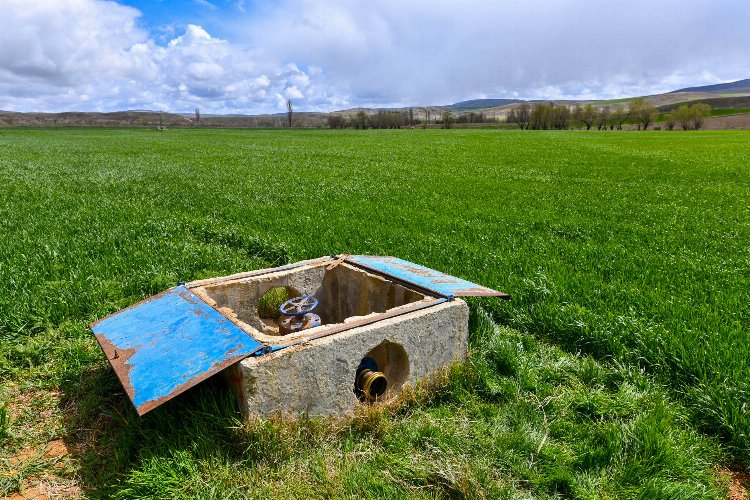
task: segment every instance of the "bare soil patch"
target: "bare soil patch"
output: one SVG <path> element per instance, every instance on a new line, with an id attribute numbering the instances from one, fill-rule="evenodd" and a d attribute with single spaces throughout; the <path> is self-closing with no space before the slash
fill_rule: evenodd
<path id="1" fill-rule="evenodd" d="M 728 500 L 746 500 L 750 498 L 747 487 L 750 486 L 750 474 L 728 470 L 724 470 L 719 473 L 730 478 L 730 483 L 728 495 Z"/>
<path id="2" fill-rule="evenodd" d="M 713 117 L 706 119 L 703 128 L 707 130 L 750 130 L 750 114 L 742 114 L 740 115 L 734 115 L 718 117 Z"/>
<path id="3" fill-rule="evenodd" d="M 36 500 L 69 499 L 80 498 L 82 495 L 82 491 L 76 484 L 51 476 L 46 476 L 38 481 L 29 481 L 25 483 L 23 488 L 20 492 L 16 492 L 7 497 L 10 500 Z"/>

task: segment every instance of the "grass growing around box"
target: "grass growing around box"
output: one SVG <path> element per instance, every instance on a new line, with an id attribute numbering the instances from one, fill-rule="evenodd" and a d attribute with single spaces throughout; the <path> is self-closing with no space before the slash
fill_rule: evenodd
<path id="1" fill-rule="evenodd" d="M 436 386 L 419 388 L 395 408 L 367 411 L 344 421 L 313 419 L 298 422 L 277 420 L 242 423 L 234 400 L 220 384 L 205 384 L 140 420 L 129 408 L 129 402 L 117 390 L 111 370 L 98 366 L 65 389 L 62 429 L 70 430 L 64 439 L 78 450 L 75 460 L 60 462 L 40 456 L 27 460 L 27 466 L 0 475 L 0 485 L 6 492 L 15 490 L 30 476 L 54 472 L 62 486 L 67 475 L 96 497 L 145 498 L 209 498 L 376 497 L 401 498 L 468 497 L 502 498 L 563 496 L 583 498 L 626 496 L 649 498 L 719 498 L 727 486 L 715 477 L 712 468 L 719 454 L 718 446 L 689 427 L 686 414 L 640 372 L 625 367 L 607 368 L 590 358 L 579 358 L 538 342 L 529 335 L 498 326 L 480 309 L 473 318 L 470 361 L 457 367 Z"/>
<path id="2" fill-rule="evenodd" d="M 750 134 L 745 132 L 619 133 L 429 130 L 399 131 L 115 131 L 97 130 L 2 130 L 0 138 L 0 338 L 0 405 L 9 408 L 1 459 L 12 475 L 2 474 L 3 488 L 16 488 L 23 477 L 49 477 L 50 488 L 110 484 L 108 492 L 138 492 L 136 477 L 148 483 L 149 463 L 144 454 L 155 453 L 153 467 L 172 450 L 185 452 L 185 470 L 173 478 L 196 477 L 191 489 L 223 474 L 228 487 L 254 475 L 254 459 L 244 459 L 246 438 L 227 430 L 235 410 L 217 415 L 216 435 L 177 437 L 181 425 L 209 426 L 201 406 L 224 404 L 213 392 L 191 396 L 138 423 L 86 327 L 91 321 L 184 280 L 215 276 L 336 252 L 396 255 L 512 293 L 512 303 L 482 302 L 494 321 L 554 342 L 567 351 L 591 354 L 604 372 L 634 372 L 663 386 L 673 400 L 650 425 L 681 442 L 654 444 L 663 466 L 650 466 L 645 476 L 667 489 L 670 477 L 683 487 L 711 488 L 701 474 L 714 451 L 697 457 L 690 475 L 660 475 L 690 453 L 659 451 L 713 447 L 688 429 L 692 426 L 720 439 L 726 456 L 742 469 L 750 462 L 749 368 L 750 236 Z M 503 484 L 540 493 L 558 491 L 535 459 L 536 480 L 508 466 L 474 481 L 484 489 Z M 641 452 L 631 447 L 606 470 L 600 491 L 636 491 L 617 478 Z M 511 411 L 481 392 L 490 372 L 477 369 L 465 391 L 481 405 Z M 381 463 L 401 492 L 414 493 L 412 470 Z M 583 492 L 577 461 L 559 461 L 572 491 Z M 483 474 L 477 447 L 464 454 L 458 443 L 453 450 L 473 474 Z M 79 454 L 52 456 L 40 445 L 62 439 Z M 417 424 L 409 412 L 380 417 L 388 426 Z M 600 428 L 595 417 L 589 427 L 574 419 L 569 432 L 587 434 Z M 317 464 L 321 471 L 346 471 L 350 461 Z M 663 389 L 643 386 L 642 400 L 660 400 Z M 426 475 L 424 492 L 439 491 L 439 475 Z M 410 412 L 439 412 L 444 403 L 413 406 Z M 282 484 L 280 461 L 262 472 Z M 17 466 L 11 461 L 30 447 L 40 452 Z M 448 407 L 476 408 L 447 392 Z M 528 412 L 528 427 L 533 430 L 545 413 Z M 339 432 L 327 433 L 334 451 L 343 446 Z M 177 429 L 149 434 L 162 420 Z M 243 450 L 213 450 L 226 440 Z M 549 386 L 554 394 L 569 390 L 563 382 Z M 471 413 L 467 433 L 478 432 Z M 547 390 L 532 389 L 542 403 Z M 252 469 L 236 471 L 237 460 Z M 511 461 L 524 456 L 511 450 Z M 475 349 L 489 348 L 479 339 Z"/>

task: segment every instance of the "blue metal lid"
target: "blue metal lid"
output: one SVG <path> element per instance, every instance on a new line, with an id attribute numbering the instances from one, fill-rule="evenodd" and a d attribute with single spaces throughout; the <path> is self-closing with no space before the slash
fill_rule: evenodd
<path id="1" fill-rule="evenodd" d="M 142 415 L 226 367 L 262 349 L 262 345 L 183 286 L 177 286 L 92 324 L 91 328 L 138 413 Z"/>
<path id="2" fill-rule="evenodd" d="M 354 255 L 346 258 L 346 261 L 371 271 L 394 278 L 408 284 L 433 292 L 438 295 L 449 298 L 457 296 L 495 296 L 510 299 L 509 295 L 417 264 L 391 256 L 378 256 Z"/>

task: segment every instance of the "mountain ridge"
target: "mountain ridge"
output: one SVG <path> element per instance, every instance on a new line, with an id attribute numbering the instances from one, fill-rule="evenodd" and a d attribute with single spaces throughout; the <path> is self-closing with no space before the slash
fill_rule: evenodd
<path id="1" fill-rule="evenodd" d="M 746 79 L 738 80 L 735 81 L 709 85 L 692 87 L 688 87 L 672 91 L 667 93 L 695 92 L 722 93 L 727 91 L 742 92 L 750 92 L 750 78 Z"/>

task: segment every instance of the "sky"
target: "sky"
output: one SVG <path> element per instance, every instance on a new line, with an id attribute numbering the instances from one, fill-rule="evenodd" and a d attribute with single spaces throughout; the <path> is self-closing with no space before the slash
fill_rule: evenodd
<path id="1" fill-rule="evenodd" d="M 198 107 L 205 114 L 247 114 L 284 112 L 286 99 L 292 99 L 296 111 L 330 111 L 356 107 L 392 107 L 448 104 L 462 100 L 484 98 L 559 99 L 567 98 L 604 99 L 653 94 L 685 87 L 750 78 L 750 3 L 746 0 L 377 0 L 366 1 L 282 0 L 0 0 L 0 109 L 12 111 L 107 111 L 141 109 L 191 113 Z"/>

